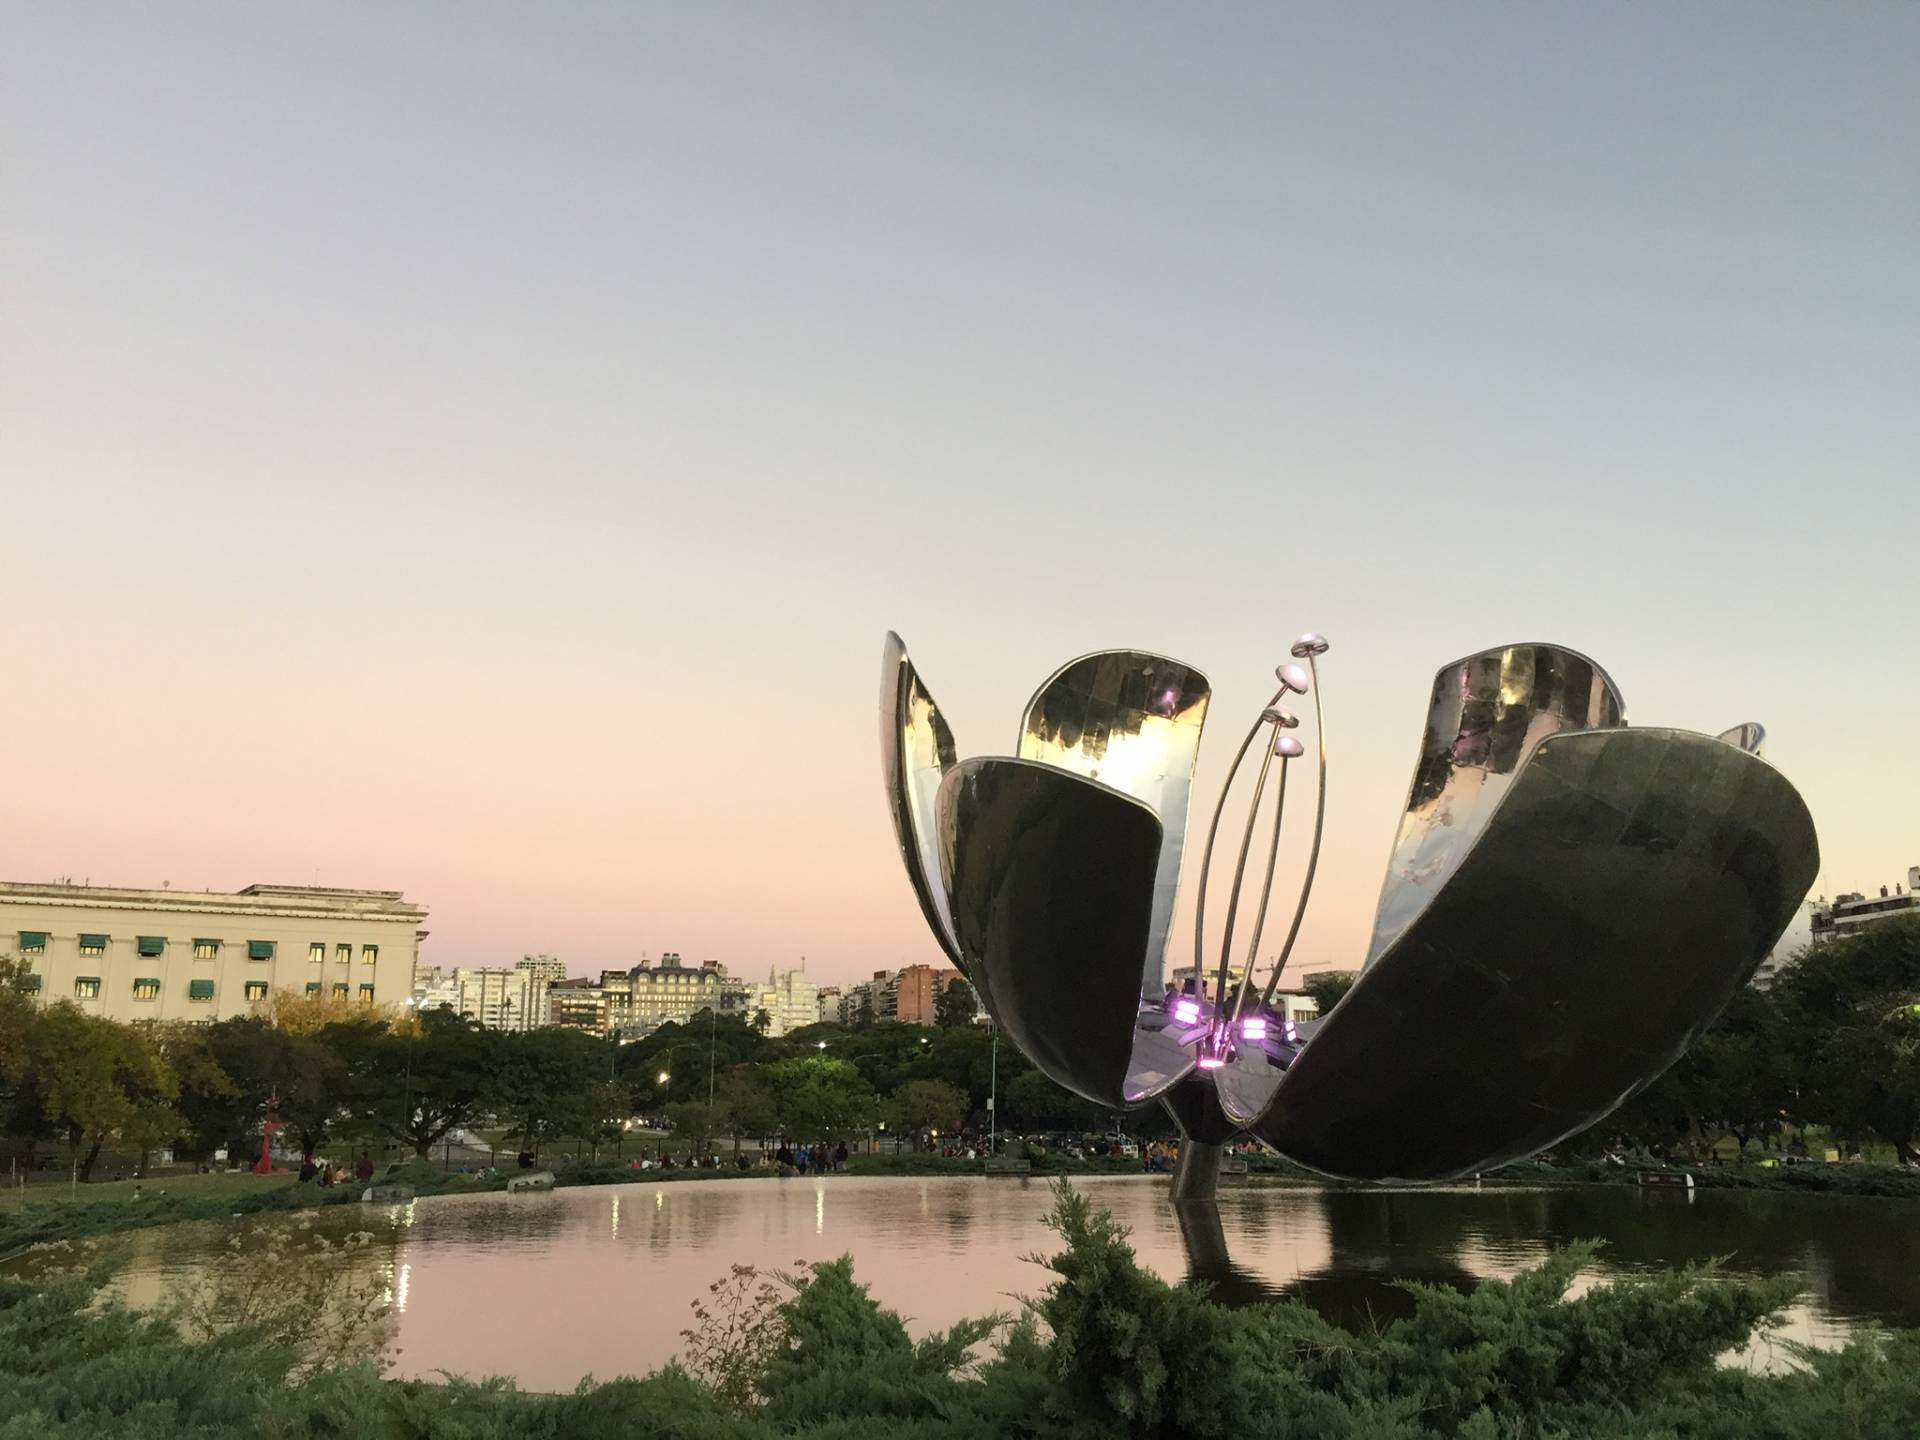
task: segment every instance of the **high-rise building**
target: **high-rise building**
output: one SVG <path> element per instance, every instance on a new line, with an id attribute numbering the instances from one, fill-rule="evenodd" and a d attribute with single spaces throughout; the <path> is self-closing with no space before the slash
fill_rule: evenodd
<path id="1" fill-rule="evenodd" d="M 486 1028 L 520 1032 L 540 1028 L 550 1023 L 547 981 L 517 964 L 514 968 L 492 967 L 457 967 L 445 974 L 437 967 L 416 967 L 414 986 L 415 1001 L 421 1010 L 447 1008 L 467 1016 Z"/>
<path id="2" fill-rule="evenodd" d="M 835 985 L 824 985 L 819 988 L 816 999 L 818 1022 L 837 1024 L 843 1023 L 843 1008 L 844 992 L 842 987 Z"/>
<path id="3" fill-rule="evenodd" d="M 557 957 L 545 953 L 524 955 L 515 968 L 530 972 L 542 981 L 549 984 L 567 980 L 568 974 L 565 963 Z"/>
<path id="4" fill-rule="evenodd" d="M 725 1009 L 728 977 L 718 962 L 704 962 L 698 967 L 685 965 L 678 953 L 666 953 L 653 963 L 643 962 L 624 972 L 603 972 L 601 979 L 610 1001 L 610 1024 L 625 1037 L 644 1035 L 670 1021 L 684 1024 L 700 1011 Z"/>
<path id="5" fill-rule="evenodd" d="M 71 999 L 86 1012 L 122 1021 L 209 1021 L 255 1012 L 277 991 L 356 1005 L 399 1006 L 409 995 L 427 911 L 404 900 L 401 892 L 309 886 L 253 885 L 236 892 L 119 889 L 86 885 L 0 882 L 0 953 L 14 953 L 27 969 L 23 987 L 43 1001 Z"/>
<path id="6" fill-rule="evenodd" d="M 907 965 L 892 975 L 889 985 L 888 1017 L 902 1023 L 930 1026 L 937 1024 L 939 999 L 949 984 L 960 978 L 958 971 L 948 967 L 937 968 L 923 963 Z"/>
<path id="7" fill-rule="evenodd" d="M 792 969 L 784 972 L 770 970 L 768 982 L 750 995 L 748 1015 L 764 1011 L 768 1018 L 767 1035 L 780 1036 L 819 1022 L 819 985 L 801 969 Z"/>

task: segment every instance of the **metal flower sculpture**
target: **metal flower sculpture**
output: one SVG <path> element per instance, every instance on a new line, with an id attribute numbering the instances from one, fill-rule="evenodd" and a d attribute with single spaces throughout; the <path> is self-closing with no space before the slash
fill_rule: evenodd
<path id="1" fill-rule="evenodd" d="M 881 733 L 886 783 L 903 860 L 934 935 L 1008 1037 L 1053 1081 L 1110 1109 L 1163 1101 L 1186 1135 L 1175 1198 L 1210 1195 L 1222 1144 L 1244 1134 L 1315 1170 L 1350 1178 L 1438 1180 L 1474 1173 L 1538 1151 L 1596 1122 L 1666 1069 L 1717 1015 L 1781 935 L 1818 869 L 1817 837 L 1801 797 L 1759 754 L 1762 729 L 1746 724 L 1718 736 L 1627 726 L 1618 690 L 1598 664 L 1544 643 L 1493 649 L 1446 666 L 1436 675 L 1416 771 L 1358 981 L 1329 1015 L 1295 1025 L 1272 1003 L 1311 892 L 1326 807 L 1326 754 L 1318 669 L 1327 641 L 1303 635 L 1237 754 L 1206 834 L 1195 906 L 1195 967 L 1208 980 L 1168 993 L 1163 978 L 1188 819 L 1189 788 L 1211 686 L 1191 665 L 1138 651 L 1098 652 L 1065 665 L 1028 702 L 1016 755 L 957 761 L 952 735 L 896 635 L 887 637 Z M 1255 962 L 1267 922 L 1291 766 L 1306 759 L 1287 700 L 1310 694 L 1315 714 L 1316 806 L 1304 881 L 1265 984 L 1255 985 Z M 1254 772 L 1216 952 L 1208 949 L 1209 888 L 1228 799 L 1244 767 Z M 1246 884 L 1268 794 L 1273 806 L 1257 884 Z"/>

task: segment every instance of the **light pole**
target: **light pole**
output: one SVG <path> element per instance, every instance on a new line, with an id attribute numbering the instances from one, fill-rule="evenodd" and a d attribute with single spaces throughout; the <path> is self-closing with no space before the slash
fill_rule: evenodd
<path id="1" fill-rule="evenodd" d="M 405 1000 L 407 1031 L 407 1043 L 403 1100 L 403 1121 L 410 1141 L 413 1133 L 413 1108 L 411 1102 L 411 1065 L 415 1035 L 417 1028 L 417 1015 L 418 997 L 410 995 Z"/>
<path id="2" fill-rule="evenodd" d="M 990 1092 L 988 1108 L 990 1132 L 989 1139 L 989 1155 L 997 1154 L 997 1023 L 990 1025 L 991 1042 L 990 1049 Z"/>

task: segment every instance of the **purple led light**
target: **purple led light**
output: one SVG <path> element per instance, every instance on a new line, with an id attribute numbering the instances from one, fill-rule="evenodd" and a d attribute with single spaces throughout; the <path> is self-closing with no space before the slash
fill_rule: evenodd
<path id="1" fill-rule="evenodd" d="M 1242 1021 L 1242 1031 L 1244 1038 L 1250 1041 L 1264 1040 L 1267 1036 L 1268 1030 L 1268 1021 L 1263 1017 L 1249 1017 Z"/>
<path id="2" fill-rule="evenodd" d="M 1197 1063 L 1200 1069 L 1214 1070 L 1223 1067 L 1225 1063 L 1224 1059 L 1218 1056 L 1209 1055 L 1200 1057 Z"/>
<path id="3" fill-rule="evenodd" d="M 1172 1008 L 1173 1019 L 1183 1024 L 1195 1024 L 1200 1018 L 1200 1007 L 1197 1001 L 1186 998 L 1176 1000 Z"/>

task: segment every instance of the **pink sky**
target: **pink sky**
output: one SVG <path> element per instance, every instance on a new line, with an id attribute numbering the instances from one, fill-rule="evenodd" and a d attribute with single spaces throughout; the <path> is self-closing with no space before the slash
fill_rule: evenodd
<path id="1" fill-rule="evenodd" d="M 1889 884 L 1917 861 L 1912 468 L 1920 427 L 1910 391 L 1920 182 L 1911 164 L 1919 12 L 1761 17 L 1510 11 L 1220 15 L 1209 27 L 1068 11 L 1024 16 L 1017 48 L 985 14 L 721 14 L 641 7 L 487 17 L 429 6 L 317 16 L 45 9 L 17 20 L 0 71 L 9 219 L 0 238 L 0 640 L 10 699 L 0 710 L 0 877 L 219 888 L 284 881 L 401 889 L 432 909 L 430 961 L 497 964 L 542 949 L 589 973 L 669 950 L 750 973 L 799 962 L 827 980 L 937 957 L 899 869 L 879 787 L 873 707 L 883 632 L 900 630 L 968 753 L 1005 753 L 1029 690 L 1059 662 L 1093 648 L 1137 644 L 1198 664 L 1216 683 L 1202 804 L 1295 632 L 1327 632 L 1333 814 L 1304 965 L 1358 962 L 1436 666 L 1489 644 L 1550 639 L 1592 653 L 1622 685 L 1633 721 L 1712 730 L 1758 718 L 1821 827 L 1824 892 Z"/>

